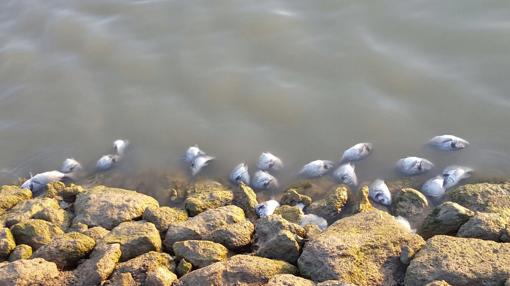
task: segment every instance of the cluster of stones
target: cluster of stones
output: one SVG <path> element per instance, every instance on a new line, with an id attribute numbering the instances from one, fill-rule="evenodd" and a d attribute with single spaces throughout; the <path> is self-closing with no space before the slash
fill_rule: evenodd
<path id="1" fill-rule="evenodd" d="M 432 207 L 427 198 L 404 182 L 389 184 L 395 199 L 390 208 L 370 204 L 366 185 L 356 192 L 343 185 L 324 187 L 316 181 L 297 184 L 284 192 L 279 200 L 282 205 L 270 217 L 258 218 L 253 210 L 258 203 L 255 191 L 244 185 L 232 188 L 214 181 L 205 180 L 185 185 L 172 193 L 184 200 L 184 209 L 161 206 L 154 198 L 134 191 L 100 186 L 87 188 L 59 183 L 50 184 L 45 195 L 33 199 L 30 191 L 14 186 L 3 186 L 0 190 L 0 285 L 277 285 L 510 285 L 510 184 L 470 184 L 450 191 L 442 204 Z M 305 211 L 327 218 L 330 225 L 324 232 L 314 225 L 299 226 L 304 211 L 297 204 L 305 205 Z M 406 218 L 417 232 L 412 231 L 397 220 L 396 215 Z M 313 200 L 319 194 L 323 195 L 321 199 Z"/>

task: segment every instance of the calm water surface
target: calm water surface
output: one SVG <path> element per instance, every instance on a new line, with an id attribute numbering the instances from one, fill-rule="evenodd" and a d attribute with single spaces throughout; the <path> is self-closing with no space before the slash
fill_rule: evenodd
<path id="1" fill-rule="evenodd" d="M 260 152 L 268 150 L 282 157 L 287 167 L 283 175 L 290 179 L 304 163 L 317 159 L 338 160 L 344 149 L 360 141 L 374 142 L 374 155 L 357 165 L 361 180 L 392 176 L 393 163 L 400 157 L 411 155 L 425 156 L 435 162 L 439 169 L 450 163 L 472 165 L 481 176 L 510 176 L 510 1 L 505 1 L 316 1 L 127 1 L 99 0 L 63 1 L 0 0 L 0 182 L 6 182 L 21 176 L 59 167 L 62 160 L 69 156 L 91 165 L 102 155 L 110 151 L 112 139 L 129 138 L 132 144 L 129 163 L 133 169 L 173 170 L 179 168 L 179 159 L 188 145 L 196 144 L 219 159 L 205 174 L 224 177 L 238 162 L 246 161 L 253 165 Z M 463 152 L 437 153 L 423 148 L 423 143 L 433 136 L 450 132 L 470 140 L 472 145 Z"/>

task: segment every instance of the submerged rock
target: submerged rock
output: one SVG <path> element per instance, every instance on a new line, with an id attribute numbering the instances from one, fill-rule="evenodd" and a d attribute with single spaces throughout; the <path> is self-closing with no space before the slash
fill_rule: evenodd
<path id="1" fill-rule="evenodd" d="M 315 286 L 314 282 L 291 274 L 278 274 L 280 275 L 276 275 L 268 281 L 268 283 L 264 285 L 266 286 Z"/>
<path id="2" fill-rule="evenodd" d="M 399 258 L 404 246 L 417 250 L 425 243 L 420 236 L 410 232 L 400 225 L 394 217 L 382 211 L 373 210 L 342 219 L 329 226 L 326 231 L 314 237 L 306 243 L 298 262 L 300 273 L 305 277 L 309 277 L 315 281 L 340 280 L 358 285 L 397 285 L 403 281 L 404 275 L 404 267 Z"/>
<path id="3" fill-rule="evenodd" d="M 113 274 L 110 280 L 115 280 L 122 276 L 122 274 L 126 273 L 130 273 L 138 285 L 144 285 L 147 278 L 154 272 L 159 270 L 157 269 L 161 267 L 166 268 L 169 272 L 174 272 L 175 268 L 175 264 L 171 256 L 165 253 L 161 253 L 152 251 L 147 253 L 143 254 L 125 262 L 121 263 L 117 265 Z"/>
<path id="4" fill-rule="evenodd" d="M 89 226 L 101 226 L 107 229 L 111 229 L 123 222 L 142 217 L 146 208 L 150 206 L 155 207 L 159 207 L 158 202 L 152 197 L 133 191 L 102 186 L 97 186 L 92 189 L 78 195 L 74 204 L 75 214 L 74 223 L 83 223 Z"/>
<path id="5" fill-rule="evenodd" d="M 508 219 L 502 218 L 499 214 L 495 213 L 485 213 L 479 212 L 460 227 L 456 235 L 460 237 L 473 238 L 477 238 L 487 240 L 499 241 L 504 232 L 506 227 L 510 221 Z"/>
<path id="6" fill-rule="evenodd" d="M 153 207 L 149 207 L 144 210 L 143 216 L 143 220 L 153 223 L 155 225 L 159 232 L 163 233 L 167 231 L 170 224 L 175 223 L 186 221 L 188 219 L 188 215 L 186 211 L 180 209 L 168 207 L 163 207 L 157 208 Z"/>
<path id="7" fill-rule="evenodd" d="M 27 189 L 22 189 L 17 186 L 13 186 L 3 185 L 0 190 L 0 215 L 13 207 L 22 201 L 27 200 L 32 198 L 32 192 Z"/>
<path id="8" fill-rule="evenodd" d="M 420 229 L 419 233 L 426 239 L 439 234 L 455 235 L 461 226 L 463 224 L 476 214 L 456 203 L 450 202 L 445 202 L 438 206 L 427 216 Z"/>
<path id="9" fill-rule="evenodd" d="M 60 274 L 55 263 L 45 261 L 44 259 L 36 258 L 37 259 L 19 260 L 13 262 L 0 264 L 0 285 L 4 286 L 21 286 L 40 285 L 43 283 L 48 283 L 53 279 L 57 278 Z"/>
<path id="10" fill-rule="evenodd" d="M 499 213 L 502 217 L 510 218 L 510 183 L 495 184 L 487 183 L 480 183 L 478 184 L 469 184 L 458 187 L 447 193 L 446 198 L 445 199 L 459 204 L 473 211 L 492 213 Z"/>
<path id="11" fill-rule="evenodd" d="M 414 226 L 420 225 L 426 217 L 428 208 L 429 206 L 427 198 L 420 192 L 414 189 L 408 188 L 404 188 L 396 195 L 392 205 L 391 211 L 393 215 L 405 217 Z"/>
<path id="12" fill-rule="evenodd" d="M 7 258 L 14 249 L 15 249 L 16 245 L 14 238 L 11 232 L 8 228 L 0 228 L 0 260 Z"/>
<path id="13" fill-rule="evenodd" d="M 183 258 L 191 263 L 194 267 L 199 268 L 204 267 L 213 263 L 226 260 L 228 253 L 228 249 L 220 244 L 209 241 L 195 240 L 189 240 L 187 241 L 182 241 L 174 243 L 173 250 L 177 258 Z"/>
<path id="14" fill-rule="evenodd" d="M 242 255 L 236 255 L 223 262 L 218 262 L 197 270 L 191 272 L 181 278 L 177 285 L 182 286 L 211 285 L 262 285 L 268 282 L 274 276 L 280 274 L 297 274 L 296 267 L 286 262 L 254 256 Z"/>
<path id="15" fill-rule="evenodd" d="M 312 203 L 306 208 L 306 212 L 317 215 L 326 219 L 329 223 L 333 222 L 341 211 L 348 201 L 349 188 L 345 185 L 341 185 L 336 187 L 330 191 L 326 198 Z"/>
<path id="16" fill-rule="evenodd" d="M 16 242 L 20 244 L 26 244 L 30 246 L 35 250 L 36 250 L 44 245 L 48 244 L 57 237 L 61 236 L 64 232 L 57 226 L 52 223 L 48 222 L 44 220 L 35 219 L 31 219 L 24 222 L 18 223 L 12 226 L 11 230 Z"/>
<path id="17" fill-rule="evenodd" d="M 198 182 L 192 185 L 191 190 L 188 190 L 188 196 L 185 201 L 185 208 L 190 216 L 194 216 L 206 210 L 212 209 L 231 204 L 233 197 L 233 193 L 225 186 L 217 182 L 208 180 L 204 181 Z"/>
<path id="18" fill-rule="evenodd" d="M 33 254 L 33 258 L 42 258 L 47 261 L 54 262 L 59 269 L 74 267 L 80 259 L 84 258 L 92 251 L 95 246 L 95 241 L 91 238 L 78 232 L 71 232 L 55 238 L 49 243 L 38 248 Z"/>
<path id="19" fill-rule="evenodd" d="M 73 271 L 75 278 L 72 284 L 75 286 L 79 286 L 98 285 L 109 277 L 115 269 L 116 264 L 119 260 L 121 256 L 120 244 L 103 244 L 95 247 L 89 258 L 82 263 Z"/>
<path id="20" fill-rule="evenodd" d="M 450 236 L 437 235 L 428 240 L 425 246 L 419 251 L 411 262 L 406 272 L 405 285 L 424 285 L 435 280 L 443 280 L 453 285 L 459 286 L 478 285 L 503 285 L 510 275 L 510 244 L 474 239 L 452 237 Z"/>
<path id="21" fill-rule="evenodd" d="M 256 207 L 258 203 L 256 195 L 252 188 L 242 182 L 237 189 L 236 187 L 233 192 L 233 197 L 232 204 L 242 208 L 247 218 L 253 221 L 257 219 L 258 217 L 255 211 L 255 207 Z"/>
<path id="22" fill-rule="evenodd" d="M 31 258 L 32 254 L 32 247 L 28 246 L 30 245 L 22 244 L 20 244 L 15 247 L 15 248 L 11 253 L 9 257 L 9 261 L 11 262 L 22 259 L 27 259 Z"/>

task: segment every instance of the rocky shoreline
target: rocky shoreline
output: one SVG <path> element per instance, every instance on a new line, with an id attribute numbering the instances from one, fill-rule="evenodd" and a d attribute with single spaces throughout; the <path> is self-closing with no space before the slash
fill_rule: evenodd
<path id="1" fill-rule="evenodd" d="M 389 184 L 395 198 L 389 208 L 372 203 L 367 196 L 367 186 L 353 192 L 346 185 L 337 185 L 324 189 L 313 181 L 303 182 L 288 188 L 279 199 L 281 206 L 270 216 L 259 219 L 255 211 L 258 195 L 248 186 L 231 187 L 209 179 L 171 187 L 172 195 L 185 201 L 182 208 L 161 206 L 156 199 L 135 191 L 101 186 L 85 187 L 52 182 L 43 196 L 33 198 L 31 191 L 15 186 L 3 186 L 0 190 L 0 285 L 285 285 L 510 285 L 510 183 L 476 183 L 464 185 L 449 191 L 441 204 L 434 206 L 408 182 L 402 181 Z M 326 218 L 330 226 L 322 231 L 316 224 L 298 225 L 304 213 L 297 203 L 305 205 L 305 211 Z M 404 217 L 411 223 L 408 227 L 395 217 Z"/>

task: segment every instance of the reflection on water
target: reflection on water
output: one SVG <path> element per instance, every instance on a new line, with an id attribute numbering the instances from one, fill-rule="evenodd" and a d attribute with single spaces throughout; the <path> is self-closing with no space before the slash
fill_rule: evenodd
<path id="1" fill-rule="evenodd" d="M 197 144 L 219 159 L 204 174 L 224 177 L 238 162 L 247 161 L 253 170 L 259 153 L 268 150 L 282 157 L 287 166 L 281 180 L 289 182 L 304 163 L 317 159 L 338 160 L 345 148 L 362 141 L 372 141 L 375 147 L 373 155 L 357 165 L 360 181 L 393 176 L 393 163 L 401 157 L 411 155 L 425 156 L 435 162 L 439 169 L 449 164 L 465 164 L 475 168 L 480 176 L 510 176 L 510 88 L 508 51 L 510 47 L 510 4 L 506 1 L 465 1 L 447 4 L 442 1 L 406 1 L 397 5 L 389 0 L 375 3 L 348 1 L 318 3 L 314 1 L 267 1 L 261 4 L 238 1 L 132 1 L 105 0 L 45 1 L 0 1 L 0 181 L 5 182 L 29 173 L 58 168 L 64 158 L 71 156 L 89 165 L 109 151 L 114 138 L 128 138 L 132 142 L 130 170 L 166 170 L 179 169 L 179 160 L 188 145 Z M 451 132 L 471 141 L 472 146 L 463 152 L 437 153 L 423 148 L 422 144 L 432 136 Z"/>

